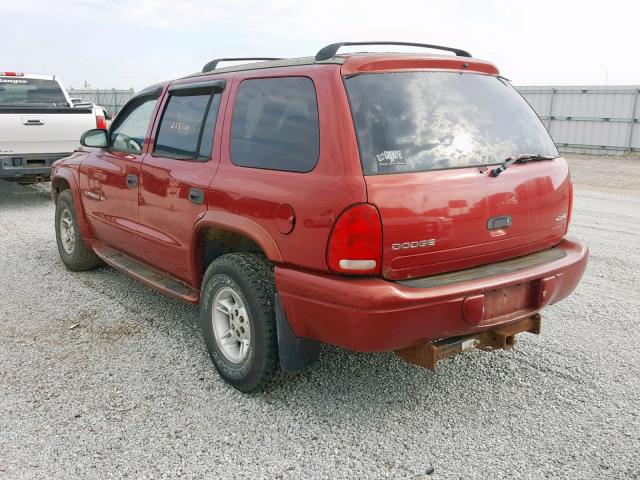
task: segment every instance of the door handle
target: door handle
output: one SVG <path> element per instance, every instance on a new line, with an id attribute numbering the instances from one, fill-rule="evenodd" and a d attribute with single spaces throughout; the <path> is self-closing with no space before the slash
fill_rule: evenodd
<path id="1" fill-rule="evenodd" d="M 191 188 L 189 191 L 189 201 L 195 204 L 202 204 L 204 201 L 204 191 L 200 189 L 195 188 Z"/>
<path id="2" fill-rule="evenodd" d="M 127 174 L 126 177 L 126 181 L 127 187 L 132 188 L 133 188 L 137 187 L 138 183 L 138 176 L 134 174 Z"/>
<path id="3" fill-rule="evenodd" d="M 512 225 L 512 218 L 509 214 L 504 216 L 498 216 L 490 218 L 487 223 L 487 228 L 490 230 L 499 229 L 509 227 Z"/>

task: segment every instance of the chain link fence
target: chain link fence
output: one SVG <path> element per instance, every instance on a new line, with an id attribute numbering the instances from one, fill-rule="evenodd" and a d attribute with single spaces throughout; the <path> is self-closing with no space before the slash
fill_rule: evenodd
<path id="1" fill-rule="evenodd" d="M 76 89 L 70 88 L 68 91 L 70 97 L 84 99 L 92 102 L 105 108 L 109 115 L 116 115 L 129 99 L 130 100 L 135 94 L 134 89 Z"/>

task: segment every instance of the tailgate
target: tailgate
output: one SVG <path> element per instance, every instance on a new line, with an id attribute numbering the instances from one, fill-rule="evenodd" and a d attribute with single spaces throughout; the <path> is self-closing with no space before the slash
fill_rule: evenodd
<path id="1" fill-rule="evenodd" d="M 382 276 L 394 280 L 405 279 L 467 268 L 523 255 L 558 244 L 566 230 L 571 186 L 568 167 L 539 118 L 518 92 L 504 78 L 470 72 L 432 71 L 414 71 L 367 73 L 349 76 L 345 80 L 357 135 L 368 201 L 378 208 L 382 223 Z M 520 157 L 527 154 L 541 156 L 544 160 L 513 164 L 497 177 L 490 176 L 489 171 L 509 157 Z"/>
<path id="2" fill-rule="evenodd" d="M 385 73 L 368 73 L 350 76 L 345 80 L 357 134 L 361 162 L 367 189 L 368 201 L 378 208 L 382 220 L 383 238 L 382 275 L 389 279 L 405 279 L 466 268 L 518 256 L 551 247 L 560 241 L 566 229 L 571 188 L 567 163 L 559 154 L 551 138 L 533 110 L 507 81 L 499 77 L 474 73 L 442 71 L 401 71 Z M 528 154 L 542 156 L 550 159 L 513 164 L 497 177 L 490 176 L 489 171 L 509 157 L 519 157 Z"/>
<path id="3" fill-rule="evenodd" d="M 64 152 L 71 152 L 80 145 L 79 141 L 80 137 L 85 131 L 97 127 L 92 109 L 59 108 L 23 109 L 0 108 L 0 154 L 18 154 Z"/>
<path id="4" fill-rule="evenodd" d="M 383 275 L 390 279 L 404 279 L 461 269 L 522 255 L 553 246 L 562 239 L 566 227 L 569 191 L 570 187 L 567 163 L 563 158 L 554 160 L 512 166 L 496 178 L 488 176 L 486 169 L 471 168 L 390 175 L 365 176 L 369 201 L 379 209 L 383 227 Z M 489 225 L 490 218 L 509 218 L 510 225 L 501 227 L 500 223 Z"/>

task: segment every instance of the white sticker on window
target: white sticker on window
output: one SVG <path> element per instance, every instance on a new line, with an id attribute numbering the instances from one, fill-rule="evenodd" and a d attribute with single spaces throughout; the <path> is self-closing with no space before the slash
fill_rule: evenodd
<path id="1" fill-rule="evenodd" d="M 378 161 L 379 166 L 384 166 L 405 165 L 406 163 L 403 157 L 401 150 L 386 150 L 376 156 Z"/>

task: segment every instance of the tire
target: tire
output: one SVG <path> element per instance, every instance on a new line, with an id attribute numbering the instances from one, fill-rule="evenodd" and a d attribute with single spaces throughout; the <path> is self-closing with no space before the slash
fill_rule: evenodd
<path id="1" fill-rule="evenodd" d="M 60 257 L 67 268 L 72 271 L 85 271 L 90 270 L 102 265 L 101 261 L 89 247 L 85 243 L 80 234 L 78 227 L 77 219 L 70 190 L 65 190 L 59 193 L 56 204 L 55 219 L 55 228 L 57 245 Z"/>
<path id="2" fill-rule="evenodd" d="M 272 265 L 261 255 L 250 253 L 233 253 L 222 256 L 210 264 L 204 276 L 201 292 L 200 312 L 205 342 L 211 358 L 217 370 L 224 380 L 240 391 L 247 392 L 263 390 L 268 384 L 278 369 L 279 363 L 274 305 L 275 297 L 275 284 Z"/>

